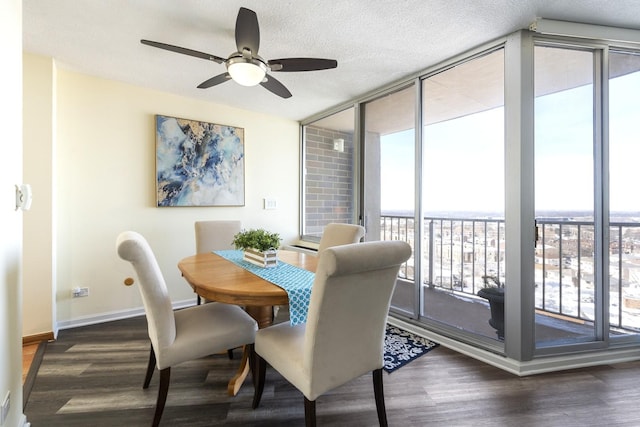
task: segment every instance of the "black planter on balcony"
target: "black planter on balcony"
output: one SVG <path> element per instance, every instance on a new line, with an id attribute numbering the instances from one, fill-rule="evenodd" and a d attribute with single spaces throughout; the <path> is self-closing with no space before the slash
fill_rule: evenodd
<path id="1" fill-rule="evenodd" d="M 499 340 L 504 340 L 504 287 L 487 287 L 478 291 L 477 295 L 488 300 L 489 301 L 491 317 L 488 322 L 495 330 Z"/>

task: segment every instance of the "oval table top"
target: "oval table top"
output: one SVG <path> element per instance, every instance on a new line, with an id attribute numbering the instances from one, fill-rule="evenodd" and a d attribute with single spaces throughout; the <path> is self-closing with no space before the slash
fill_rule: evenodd
<path id="1" fill-rule="evenodd" d="M 244 305 L 245 309 L 257 322 L 260 329 L 269 326 L 273 319 L 272 305 L 289 305 L 287 292 L 283 289 L 238 266 L 232 262 L 214 253 L 202 253 L 185 258 L 178 262 L 178 267 L 185 279 L 197 294 L 206 299 L 229 304 Z M 279 260 L 310 271 L 315 272 L 318 261 L 317 256 L 300 252 L 280 250 L 278 254 Z M 249 351 L 245 345 L 242 360 L 237 372 L 229 382 L 228 387 L 229 396 L 235 396 L 249 373 Z"/>
<path id="2" fill-rule="evenodd" d="M 197 294 L 204 298 L 224 303 L 241 305 L 260 306 L 286 305 L 289 303 L 286 291 L 271 283 L 242 268 L 214 253 L 203 253 L 184 258 L 177 264 L 183 276 Z M 317 256 L 296 251 L 279 250 L 278 255 L 279 260 L 315 273 L 318 260 Z"/>

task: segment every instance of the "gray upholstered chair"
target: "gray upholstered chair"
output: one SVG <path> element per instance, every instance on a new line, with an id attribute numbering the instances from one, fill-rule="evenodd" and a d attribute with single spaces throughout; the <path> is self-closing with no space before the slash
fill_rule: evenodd
<path id="1" fill-rule="evenodd" d="M 143 387 L 148 388 L 155 366 L 160 370 L 160 380 L 153 426 L 158 426 L 163 412 L 169 387 L 171 367 L 183 362 L 206 356 L 240 346 L 253 343 L 257 326 L 255 320 L 237 306 L 218 303 L 211 303 L 179 310 L 174 313 L 165 281 L 153 252 L 144 237 L 135 232 L 125 231 L 118 236 L 116 244 L 117 254 L 123 259 L 131 263 L 138 278 L 139 287 L 146 314 L 151 348 L 149 363 Z"/>
<path id="2" fill-rule="evenodd" d="M 320 254 L 325 249 L 329 247 L 351 244 L 360 242 L 365 233 L 364 227 L 355 224 L 339 223 L 330 223 L 325 226 L 319 245 L 317 253 Z M 280 316 L 285 320 L 289 314 L 288 307 L 283 307 L 286 309 L 286 313 Z M 274 307 L 275 313 L 279 312 L 282 307 Z"/>
<path id="3" fill-rule="evenodd" d="M 304 394 L 306 426 L 315 426 L 315 400 L 324 393 L 368 372 L 373 371 L 374 394 L 380 426 L 387 426 L 382 378 L 384 338 L 388 311 L 399 268 L 411 256 L 411 248 L 405 241 L 376 241 L 332 247 L 321 252 L 312 291 L 306 324 L 291 326 L 288 322 L 268 327 L 257 332 L 254 347 L 254 390 L 253 409 L 259 405 L 264 386 L 266 362 Z"/>
<path id="4" fill-rule="evenodd" d="M 240 220 L 204 220 L 200 221 L 196 221 L 194 225 L 195 230 L 196 254 L 209 253 L 218 250 L 227 250 L 234 249 L 233 240 L 235 235 L 242 230 L 242 225 Z M 228 349 L 227 352 L 229 359 L 233 359 L 233 349 Z M 202 302 L 202 298 L 198 294 L 196 302 L 199 306 Z M 205 302 L 209 302 L 207 299 Z"/>
<path id="5" fill-rule="evenodd" d="M 206 253 L 218 250 L 234 249 L 233 243 L 233 239 L 236 234 L 241 231 L 242 226 L 240 220 L 207 220 L 205 221 L 195 221 L 195 228 L 196 253 Z"/>
<path id="6" fill-rule="evenodd" d="M 358 243 L 364 235 L 365 231 L 364 227 L 355 224 L 337 223 L 331 223 L 324 227 L 322 238 L 321 238 L 318 249 L 318 255 L 326 248 L 336 246 L 355 243 Z"/>
<path id="7" fill-rule="evenodd" d="M 242 226 L 240 220 L 206 220 L 195 222 L 195 230 L 196 254 L 209 253 L 216 250 L 223 250 L 234 249 L 233 241 L 235 234 L 241 231 Z M 197 299 L 197 305 L 201 304 L 201 298 L 198 294 Z"/>

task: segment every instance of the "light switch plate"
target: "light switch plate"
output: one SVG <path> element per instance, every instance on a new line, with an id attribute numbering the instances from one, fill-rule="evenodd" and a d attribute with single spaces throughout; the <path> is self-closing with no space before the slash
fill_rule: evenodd
<path id="1" fill-rule="evenodd" d="M 277 209 L 277 200 L 273 198 L 265 198 L 264 201 L 264 209 L 267 210 L 272 210 Z"/>

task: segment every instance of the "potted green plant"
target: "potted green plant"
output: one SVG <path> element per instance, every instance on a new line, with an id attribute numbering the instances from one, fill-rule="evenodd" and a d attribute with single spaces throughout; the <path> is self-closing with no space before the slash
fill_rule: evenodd
<path id="1" fill-rule="evenodd" d="M 504 290 L 505 292 L 504 284 L 495 276 L 483 276 L 484 287 L 478 291 L 477 295 L 488 300 L 490 308 L 491 317 L 488 323 L 494 328 L 499 339 L 504 341 Z"/>
<path id="2" fill-rule="evenodd" d="M 243 259 L 256 265 L 263 267 L 272 267 L 277 265 L 277 251 L 281 241 L 279 234 L 269 232 L 263 229 L 251 229 L 244 230 L 236 234 L 232 242 L 236 249 L 244 250 Z"/>

